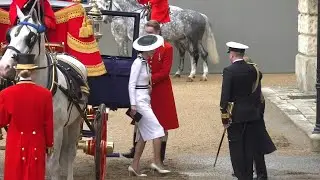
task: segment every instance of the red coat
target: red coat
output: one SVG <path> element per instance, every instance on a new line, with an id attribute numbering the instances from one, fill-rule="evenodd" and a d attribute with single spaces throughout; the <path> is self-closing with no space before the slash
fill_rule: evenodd
<path id="1" fill-rule="evenodd" d="M 152 59 L 148 61 L 150 65 L 152 74 L 152 84 L 151 103 L 152 109 L 154 112 L 160 123 L 165 130 L 175 129 L 179 127 L 176 109 L 172 87 L 170 78 L 169 74 L 172 66 L 173 58 L 173 47 L 167 42 L 165 42 L 164 47 L 159 47 L 155 52 Z"/>
<path id="2" fill-rule="evenodd" d="M 0 127 L 3 127 L 9 124 L 6 145 L 4 175 L 4 180 L 45 180 L 46 147 L 53 147 L 53 105 L 51 91 L 37 85 L 30 81 L 25 82 L 20 82 L 16 85 L 7 88 L 0 92 Z"/>
<path id="3" fill-rule="evenodd" d="M 139 0 L 137 1 L 141 4 L 147 4 L 149 1 L 151 5 L 151 20 L 155 20 L 159 22 L 160 23 L 165 23 L 170 22 L 169 9 L 169 5 L 168 0 Z"/>
<path id="4" fill-rule="evenodd" d="M 93 28 L 87 24 L 89 22 L 84 23 L 83 24 L 84 20 L 85 10 L 81 4 L 77 3 L 73 5 L 66 7 L 54 12 L 48 0 L 43 0 L 44 4 L 45 16 L 45 24 L 47 29 L 46 34 L 49 42 L 54 43 L 59 42 L 64 42 L 65 46 L 65 50 L 69 55 L 73 56 L 85 65 L 88 71 L 88 76 L 98 76 L 102 75 L 106 73 L 106 69 L 103 63 L 99 49 L 94 36 L 93 31 L 89 34 L 90 30 L 88 30 Z M 10 6 L 9 15 L 12 27 L 14 25 L 17 18 L 16 7 L 16 2 L 21 9 L 29 0 L 13 0 Z M 83 36 L 80 37 L 81 27 L 83 31 Z M 1 13 L 0 16 L 1 19 Z"/>
<path id="5" fill-rule="evenodd" d="M 56 19 L 54 13 L 54 12 L 48 0 L 43 0 L 44 4 L 43 3 L 45 15 L 44 16 L 44 20 L 46 27 L 46 28 L 51 29 L 55 29 L 56 23 Z M 16 6 L 17 4 L 19 8 L 22 9 L 23 7 L 29 0 L 13 0 L 10 6 L 9 13 L 10 21 L 12 25 L 16 23 L 17 18 L 18 20 Z"/>

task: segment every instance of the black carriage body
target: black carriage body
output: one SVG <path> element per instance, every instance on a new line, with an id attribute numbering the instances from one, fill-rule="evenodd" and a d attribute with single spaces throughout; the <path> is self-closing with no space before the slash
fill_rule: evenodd
<path id="1" fill-rule="evenodd" d="M 90 89 L 89 104 L 96 106 L 103 103 L 112 110 L 119 108 L 126 108 L 130 107 L 130 104 L 128 90 L 128 85 L 131 67 L 134 60 L 137 56 L 137 51 L 132 49 L 132 57 L 113 56 L 107 55 L 102 55 L 103 61 L 107 70 L 107 74 L 101 76 L 95 77 L 88 77 L 88 81 Z M 140 13 L 123 12 L 107 11 L 101 11 L 103 15 L 113 16 L 134 17 L 134 29 L 133 40 L 137 39 L 139 35 Z"/>

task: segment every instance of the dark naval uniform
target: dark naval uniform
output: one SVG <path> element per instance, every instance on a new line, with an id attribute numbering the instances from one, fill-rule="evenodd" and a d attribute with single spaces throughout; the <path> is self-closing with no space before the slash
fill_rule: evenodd
<path id="1" fill-rule="evenodd" d="M 223 124 L 231 123 L 227 130 L 228 133 L 229 147 L 232 165 L 236 177 L 240 180 L 253 180 L 253 159 L 258 160 L 260 172 L 266 175 L 264 159 L 263 155 L 269 153 L 273 152 L 275 148 L 269 136 L 266 137 L 265 125 L 263 119 L 263 108 L 261 100 L 261 82 L 262 75 L 253 64 L 245 62 L 243 59 L 238 59 L 233 62 L 233 64 L 223 69 L 223 79 L 220 105 L 221 111 L 221 115 Z M 230 103 L 233 103 L 233 109 L 230 108 Z M 270 141 L 272 146 L 270 146 Z"/>

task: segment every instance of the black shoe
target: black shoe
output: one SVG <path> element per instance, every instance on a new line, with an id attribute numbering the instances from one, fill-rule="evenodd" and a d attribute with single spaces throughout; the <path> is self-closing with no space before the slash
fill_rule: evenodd
<path id="1" fill-rule="evenodd" d="M 134 146 L 133 148 L 131 148 L 130 152 L 126 153 L 124 153 L 121 155 L 127 158 L 133 158 L 134 156 L 135 150 Z"/>
<path id="2" fill-rule="evenodd" d="M 130 150 L 130 152 L 126 153 L 124 153 L 121 155 L 127 158 L 134 158 L 136 144 L 138 143 L 135 142 L 136 136 L 136 132 L 134 132 L 133 135 L 133 146 Z"/>
<path id="3" fill-rule="evenodd" d="M 258 175 L 257 178 L 253 179 L 256 180 L 268 180 L 268 176 L 266 175 Z"/>

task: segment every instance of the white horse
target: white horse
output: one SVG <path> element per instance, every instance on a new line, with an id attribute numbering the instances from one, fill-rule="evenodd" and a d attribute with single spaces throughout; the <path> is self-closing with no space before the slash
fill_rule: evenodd
<path id="1" fill-rule="evenodd" d="M 195 76 L 197 63 L 200 56 L 203 60 L 203 74 L 201 80 L 207 80 L 208 68 L 207 60 L 208 56 L 213 64 L 217 64 L 219 61 L 219 56 L 217 51 L 215 39 L 207 16 L 192 10 L 183 9 L 176 6 L 170 6 L 170 14 L 171 22 L 163 24 L 161 28 L 162 36 L 168 41 L 172 43 L 179 51 L 180 61 L 177 71 L 174 76 L 179 77 L 184 67 L 184 58 L 187 51 L 190 55 L 191 67 L 191 71 L 188 77 L 188 81 L 192 81 Z M 119 55 L 128 56 L 128 40 L 132 41 L 134 26 L 133 18 L 123 17 L 111 17 L 104 16 L 104 22 L 108 24 L 111 20 L 111 31 L 118 45 Z M 105 10 L 131 12 L 140 12 L 141 16 L 140 23 L 140 30 L 139 35 L 144 35 L 144 26 L 147 21 L 145 15 L 144 6 L 140 4 L 135 0 L 96 0 L 99 8 Z M 206 51 L 203 45 L 203 41 L 206 44 L 208 51 Z"/>
<path id="2" fill-rule="evenodd" d="M 51 54 L 47 54 L 45 48 L 45 35 L 43 31 L 41 31 L 41 23 L 37 17 L 36 11 L 30 10 L 30 14 L 27 9 L 23 11 L 28 13 L 26 16 L 17 6 L 17 13 L 20 23 L 13 27 L 8 32 L 9 43 L 5 52 L 0 62 L 0 75 L 5 78 L 10 79 L 14 78 L 15 74 L 13 67 L 17 64 L 14 57 L 17 53 L 28 53 L 35 54 L 36 58 L 35 62 L 38 66 L 44 68 L 34 71 L 34 81 L 38 84 L 47 87 L 50 85 L 58 84 L 53 98 L 54 116 L 54 151 L 47 164 L 52 180 L 61 180 L 61 170 L 64 169 L 68 171 L 67 178 L 69 180 L 73 180 L 73 163 L 76 156 L 77 144 L 80 134 L 80 126 L 82 119 L 77 108 L 74 107 L 75 104 L 71 103 L 71 108 L 68 96 L 58 87 L 60 86 L 66 89 L 68 89 L 66 73 L 63 73 L 57 66 L 52 64 L 58 62 L 54 60 L 59 60 L 67 62 L 76 67 L 82 76 L 83 82 L 87 82 L 87 71 L 85 66 L 76 59 L 70 56 L 62 54 L 57 54 L 55 59 Z M 88 98 L 88 94 L 81 92 L 83 103 L 79 104 L 81 109 L 85 108 Z M 57 77 L 54 83 L 50 77 L 50 74 Z"/>

